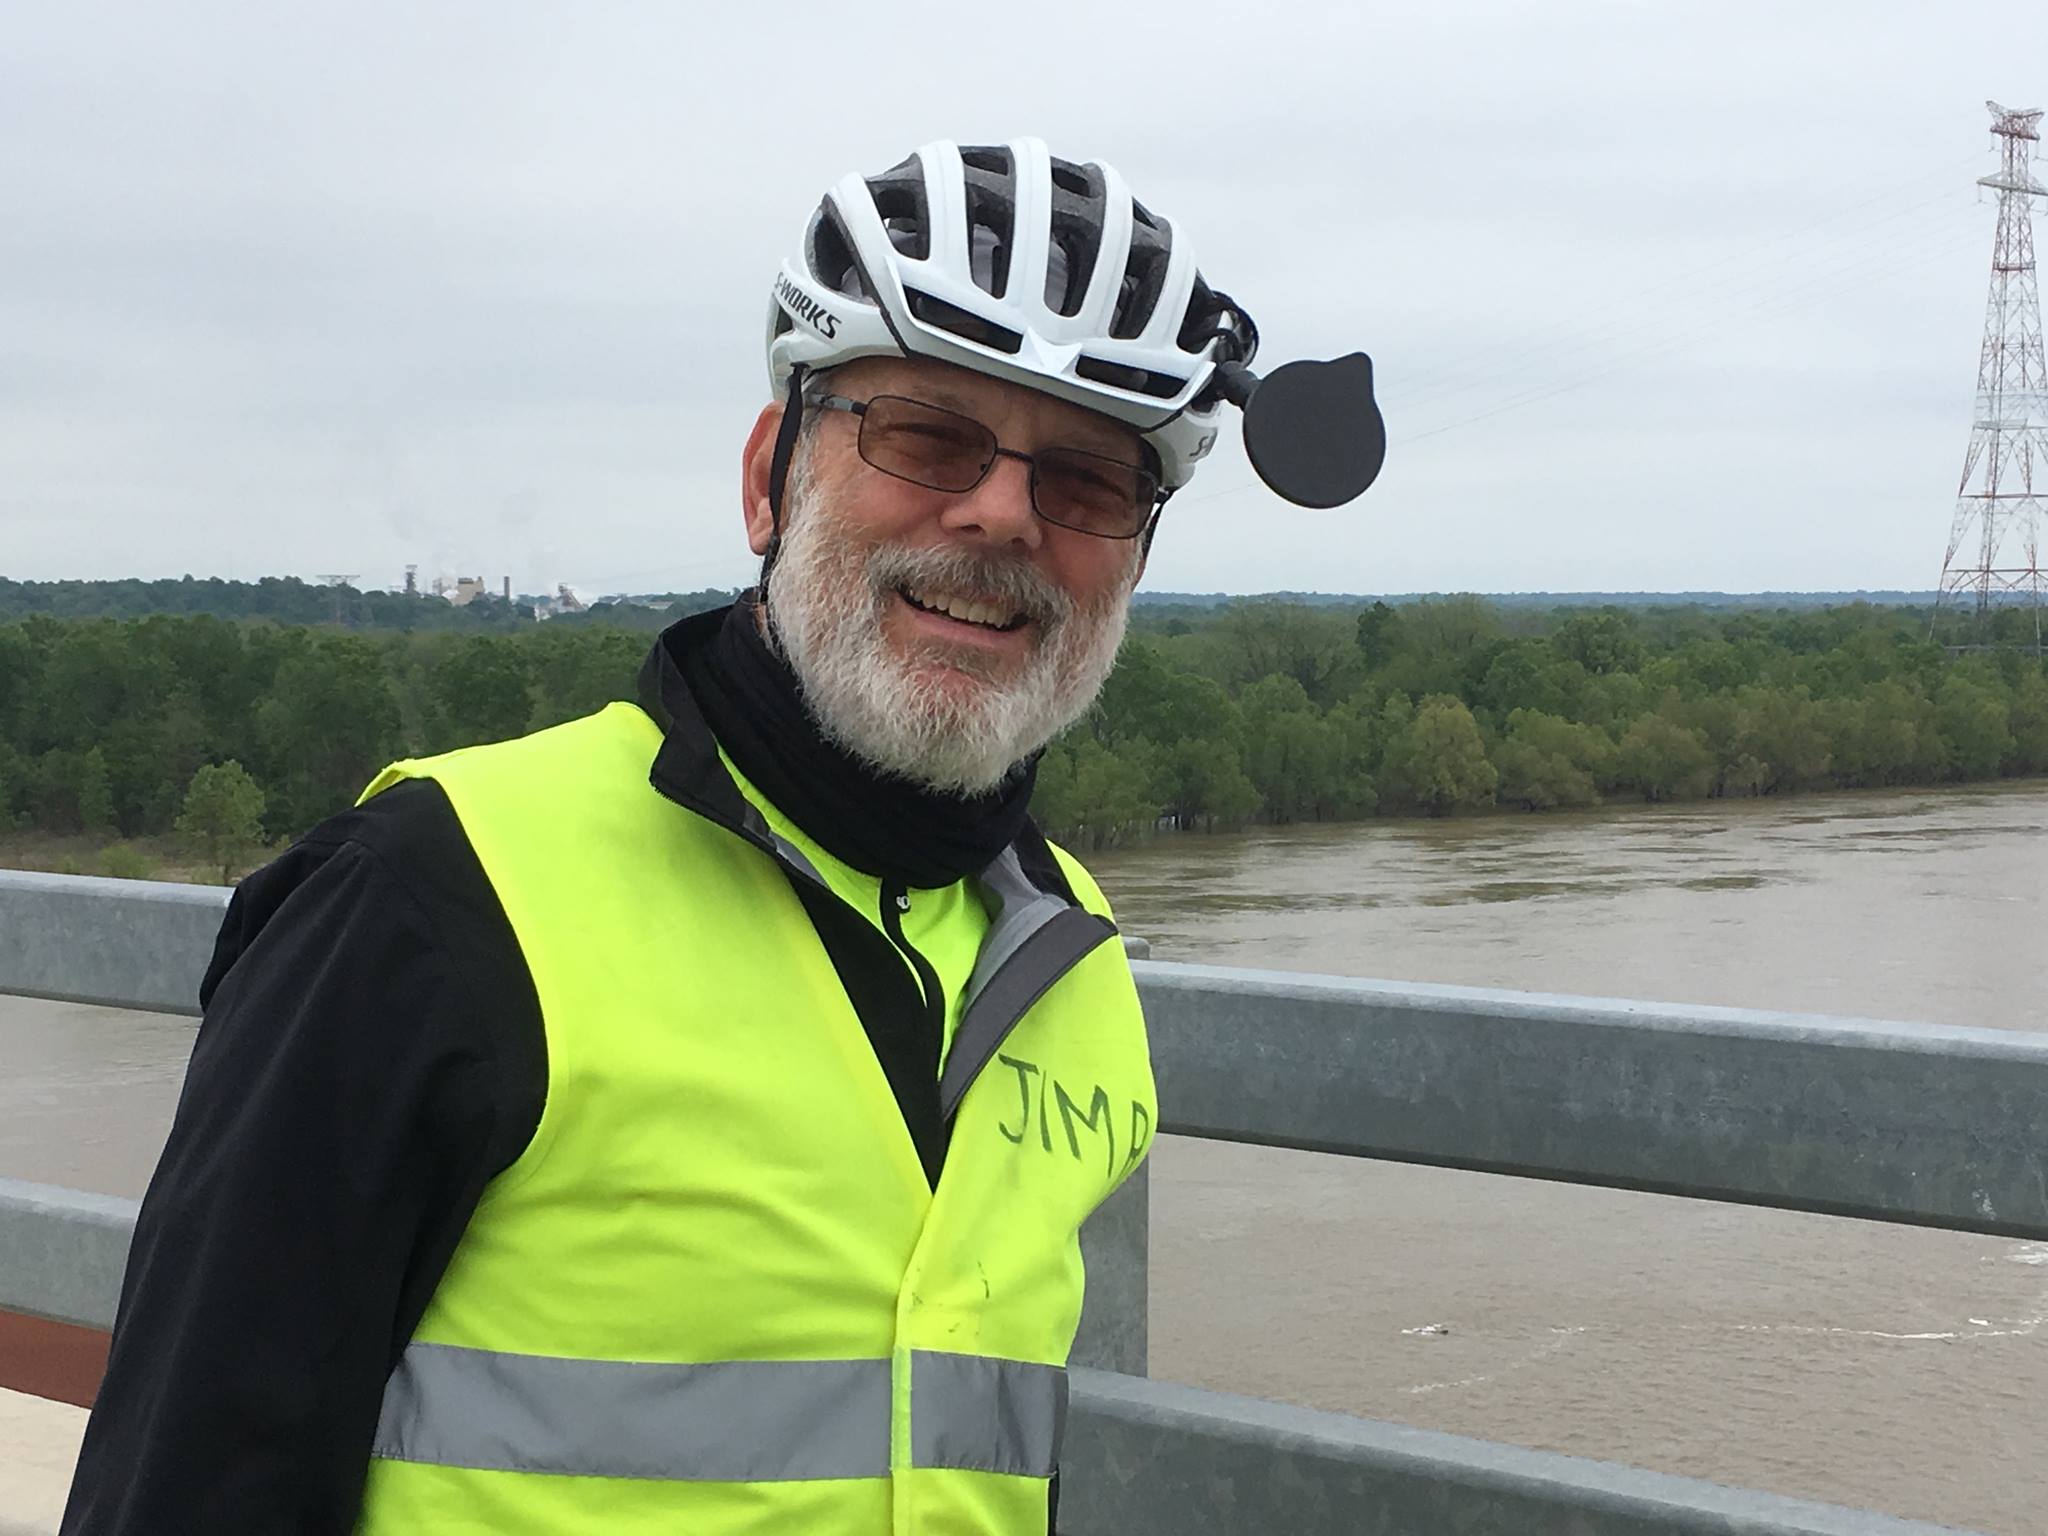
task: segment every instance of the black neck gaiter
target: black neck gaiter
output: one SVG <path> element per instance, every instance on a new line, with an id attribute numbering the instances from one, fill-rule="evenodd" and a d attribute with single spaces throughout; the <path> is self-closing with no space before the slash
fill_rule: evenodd
<path id="1" fill-rule="evenodd" d="M 752 593 L 736 602 L 711 643 L 686 650 L 678 657 L 687 684 L 714 736 L 749 782 L 835 858 L 861 871 L 915 888 L 937 888 L 981 871 L 1014 840 L 1024 825 L 1035 775 L 1035 758 L 997 790 L 971 797 L 939 793 L 883 773 L 826 739 L 805 707 L 800 682 L 786 661 L 771 649 L 761 631 Z"/>

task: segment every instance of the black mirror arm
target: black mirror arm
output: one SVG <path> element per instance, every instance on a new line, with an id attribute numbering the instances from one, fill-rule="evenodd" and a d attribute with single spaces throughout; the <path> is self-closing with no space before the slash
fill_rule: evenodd
<path id="1" fill-rule="evenodd" d="M 1222 398 L 1242 410 L 1246 407 L 1261 380 L 1246 363 L 1226 361 L 1218 364 L 1213 376 L 1213 385 Z"/>

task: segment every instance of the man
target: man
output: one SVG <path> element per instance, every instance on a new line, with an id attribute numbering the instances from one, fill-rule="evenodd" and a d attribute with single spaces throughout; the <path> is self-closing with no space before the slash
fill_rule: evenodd
<path id="1" fill-rule="evenodd" d="M 1099 891 L 1027 818 L 1034 755 L 1087 708 L 1112 664 L 1159 507 L 1214 439 L 1217 364 L 1250 360 L 1251 323 L 1198 277 L 1184 242 L 1101 165 L 1071 165 L 1028 139 L 997 149 L 934 144 L 878 178 L 841 181 L 775 285 L 768 348 L 774 390 L 743 451 L 742 508 L 763 583 L 738 605 L 667 630 L 644 665 L 637 701 L 519 740 L 401 764 L 237 891 L 201 992 L 206 1012 L 171 1136 L 139 1220 L 109 1366 L 62 1529 L 70 1536 L 174 1536 L 187 1532 L 1037 1532 L 1049 1528 L 1070 1348 L 1082 1298 L 1078 1227 L 1146 1153 L 1157 1114 L 1136 993 Z"/>

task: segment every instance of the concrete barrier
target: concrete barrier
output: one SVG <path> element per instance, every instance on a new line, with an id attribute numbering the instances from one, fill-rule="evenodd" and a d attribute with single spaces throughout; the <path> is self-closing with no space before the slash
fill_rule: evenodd
<path id="1" fill-rule="evenodd" d="M 136 1201 L 0 1178 L 0 1308 L 103 1331 L 112 1327 L 138 1206 Z"/>
<path id="2" fill-rule="evenodd" d="M 227 888 L 0 870 L 0 992 L 191 1015 L 199 1013 L 197 991 L 231 892 Z"/>
<path id="3" fill-rule="evenodd" d="M 1134 964 L 1150 1029 L 1164 1128 L 1181 1134 L 2028 1238 L 2048 1236 L 2048 1035 L 1141 962 Z"/>
<path id="4" fill-rule="evenodd" d="M 2048 1035 L 1151 963 L 1134 961 L 1150 1026 L 1167 1130 L 1193 1135 L 2040 1239 L 2048 1237 L 2048 1185 L 2039 1174 L 2048 1124 Z M 0 991 L 189 1014 L 228 893 L 222 889 L 0 871 Z"/>
<path id="5" fill-rule="evenodd" d="M 1294 1536 L 1534 1536 L 1932 1536 L 1948 1528 L 1616 1465 L 1197 1389 L 1090 1371 L 1075 1372 L 1059 1525 L 1062 1536 L 1145 1536 L 1200 1532 L 1284 1532 Z"/>

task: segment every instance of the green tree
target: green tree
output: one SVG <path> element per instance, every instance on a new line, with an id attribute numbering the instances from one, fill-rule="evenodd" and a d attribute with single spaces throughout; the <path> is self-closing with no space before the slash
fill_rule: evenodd
<path id="1" fill-rule="evenodd" d="M 1969 780 L 1992 777 L 2016 743 L 2009 729 L 2007 701 L 1995 682 L 1982 680 L 1960 670 L 1952 672 L 1942 683 L 1935 699 L 1935 724 L 1946 755 L 1949 773 L 1954 778 Z"/>
<path id="2" fill-rule="evenodd" d="M 1929 782 L 1940 776 L 1945 759 L 1935 724 L 1933 703 L 1917 685 L 1885 679 L 1865 685 L 1857 696 L 1831 701 L 1830 730 L 1835 777 L 1846 786 L 1866 787 Z"/>
<path id="3" fill-rule="evenodd" d="M 1362 675 L 1363 665 L 1357 643 L 1355 622 L 1302 604 L 1260 600 L 1234 602 L 1225 609 L 1217 627 L 1230 670 L 1227 680 L 1243 686 L 1276 675 L 1294 680 L 1313 703 L 1324 707 L 1344 696 Z"/>
<path id="4" fill-rule="evenodd" d="M 1440 695 L 1425 698 L 1405 727 L 1386 745 L 1382 786 L 1398 803 L 1435 817 L 1492 801 L 1499 774 L 1488 760 L 1477 725 L 1468 707 L 1458 698 Z"/>
<path id="5" fill-rule="evenodd" d="M 1718 638 L 1701 638 L 1685 644 L 1673 658 L 1676 684 L 1685 698 L 1696 699 L 1709 694 L 1725 691 L 1758 680 L 1769 648 L 1754 645 L 1740 646 Z"/>
<path id="6" fill-rule="evenodd" d="M 1238 710 L 1218 680 L 1179 667 L 1160 646 L 1137 638 L 1127 643 L 1089 718 L 1094 733 L 1105 746 L 1137 736 L 1163 747 L 1192 738 L 1219 740 L 1234 737 L 1238 727 Z"/>
<path id="7" fill-rule="evenodd" d="M 1613 744 L 1598 730 L 1537 711 L 1522 709 L 1510 714 L 1507 733 L 1491 757 L 1500 774 L 1497 791 L 1500 802 L 1532 810 L 1595 805 L 1600 801 L 1600 788 L 1613 774 L 1615 751 Z"/>
<path id="8" fill-rule="evenodd" d="M 1275 673 L 1246 688 L 1240 698 L 1244 722 L 1242 755 L 1244 770 L 1259 795 L 1265 814 L 1275 821 L 1286 822 L 1315 816 L 1320 806 L 1336 799 L 1338 756 L 1336 739 L 1313 707 L 1303 686 L 1293 677 Z"/>
<path id="9" fill-rule="evenodd" d="M 79 822 L 84 831 L 101 834 L 112 829 L 115 821 L 113 797 L 106 760 L 101 748 L 95 745 L 78 756 L 79 776 L 76 789 Z"/>
<path id="10" fill-rule="evenodd" d="M 2037 662 L 2025 668 L 2014 681 L 2008 720 L 2013 746 L 2003 766 L 2006 771 L 2017 774 L 2039 774 L 2048 771 L 2048 679 Z"/>
<path id="11" fill-rule="evenodd" d="M 1048 749 L 1039 762 L 1032 800 L 1033 815 L 1057 838 L 1095 850 L 1112 845 L 1129 832 L 1149 827 L 1159 814 L 1152 790 L 1156 767 L 1150 743 L 1132 742 L 1112 752 L 1084 733 L 1073 733 Z"/>
<path id="12" fill-rule="evenodd" d="M 444 744 L 451 747 L 512 738 L 524 733 L 534 707 L 530 673 L 524 648 L 507 639 L 491 637 L 466 637 L 452 643 L 433 675 L 433 685 L 451 736 Z"/>
<path id="13" fill-rule="evenodd" d="M 0 742 L 11 742 L 25 737 L 25 711 L 28 698 L 38 692 L 43 658 L 22 624 L 0 625 Z"/>
<path id="14" fill-rule="evenodd" d="M 1372 814 L 1377 807 L 1378 795 L 1376 776 L 1383 753 L 1378 716 L 1369 699 L 1361 697 L 1332 709 L 1326 720 L 1335 753 L 1334 783 L 1318 813 L 1336 818 Z"/>
<path id="15" fill-rule="evenodd" d="M 248 735 L 250 716 L 230 723 L 219 733 L 208 727 L 195 696 L 181 686 L 159 702 L 155 710 L 126 717 L 110 727 L 103 743 L 118 824 L 132 831 L 164 831 L 170 829 L 193 771 Z"/>
<path id="16" fill-rule="evenodd" d="M 1611 607 L 1596 612 L 1575 615 L 1561 624 L 1551 636 L 1551 642 L 1559 655 L 1580 665 L 1594 675 L 1635 671 L 1644 660 L 1644 646 L 1638 636 L 1634 620 L 1621 610 Z"/>
<path id="17" fill-rule="evenodd" d="M 1832 748 L 1826 715 L 1803 688 L 1752 687 L 1740 690 L 1737 701 L 1744 714 L 1738 741 L 1739 749 L 1763 766 L 1760 792 L 1769 793 L 1817 787 L 1825 783 L 1832 763 Z"/>
<path id="18" fill-rule="evenodd" d="M 1623 733 L 1631 720 L 1648 711 L 1653 692 L 1635 672 L 1617 671 L 1595 676 L 1587 673 L 1575 661 L 1559 664 L 1577 674 L 1581 681 L 1570 694 L 1571 702 L 1566 718 L 1596 727 L 1613 739 Z"/>
<path id="19" fill-rule="evenodd" d="M 1470 700 L 1502 721 L 1517 708 L 1532 708 L 1563 717 L 1571 710 L 1584 674 L 1577 664 L 1560 665 L 1560 658 L 1547 639 L 1519 639 L 1506 642 L 1491 659 Z"/>
<path id="20" fill-rule="evenodd" d="M 1617 771 L 1621 782 L 1633 787 L 1644 799 L 1652 802 L 1698 798 L 1709 794 L 1715 784 L 1715 758 L 1701 733 L 1664 716 L 1650 713 L 1633 720 L 1617 748 Z"/>
<path id="21" fill-rule="evenodd" d="M 1381 667 L 1403 647 L 1400 612 L 1382 601 L 1376 601 L 1358 614 L 1356 621 L 1356 643 L 1366 666 L 1373 669 Z"/>
<path id="22" fill-rule="evenodd" d="M 238 762 L 203 765 L 193 777 L 176 824 L 178 834 L 194 852 L 221 868 L 221 884 L 232 883 L 235 864 L 261 841 L 265 794 Z"/>
<path id="23" fill-rule="evenodd" d="M 1383 778 L 1388 768 L 1389 756 L 1395 744 L 1411 728 L 1415 713 L 1414 703 L 1406 694 L 1395 692 L 1387 695 L 1382 701 L 1373 722 L 1372 735 L 1375 749 L 1371 765 Z"/>
<path id="24" fill-rule="evenodd" d="M 4 737 L 0 737 L 0 832 L 12 830 L 20 823 L 25 795 L 26 761 L 15 751 Z"/>
<path id="25" fill-rule="evenodd" d="M 258 779 L 265 785 L 273 831 L 294 834 L 352 803 L 374 773 L 393 756 L 398 737 L 398 712 L 378 646 L 361 638 L 301 631 L 278 666 L 269 696 L 257 712 L 255 738 L 262 755 Z"/>
<path id="26" fill-rule="evenodd" d="M 35 827 L 52 832 L 75 832 L 83 829 L 79 792 L 83 776 L 83 752 L 70 747 L 55 747 L 43 753 L 36 761 L 29 794 L 30 820 Z"/>
<path id="27" fill-rule="evenodd" d="M 563 629 L 551 622 L 528 644 L 536 702 L 531 723 L 534 728 L 544 728 L 592 713 L 613 701 L 634 699 L 637 671 L 648 647 L 642 635 L 610 629 Z"/>
<path id="28" fill-rule="evenodd" d="M 1387 687 L 1416 696 L 1451 694 L 1469 700 L 1505 640 L 1499 614 L 1491 605 L 1471 594 L 1425 599 L 1400 610 L 1401 648 L 1375 673 Z"/>
<path id="29" fill-rule="evenodd" d="M 1230 739 L 1189 737 L 1162 750 L 1154 782 L 1155 794 L 1162 812 L 1180 830 L 1239 825 L 1260 811 L 1259 793 L 1243 770 L 1237 744 Z"/>

